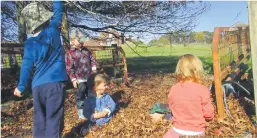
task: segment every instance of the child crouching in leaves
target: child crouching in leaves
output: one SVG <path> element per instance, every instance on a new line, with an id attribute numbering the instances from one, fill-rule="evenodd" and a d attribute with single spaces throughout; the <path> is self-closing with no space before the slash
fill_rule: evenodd
<path id="1" fill-rule="evenodd" d="M 203 74 L 203 68 L 202 63 L 199 58 L 190 54 L 186 54 L 180 58 L 177 64 L 176 70 L 175 74 L 176 74 L 177 83 L 171 88 L 168 96 L 169 102 L 169 107 L 173 114 L 172 121 L 173 126 L 164 136 L 164 138 L 178 138 L 181 136 L 189 137 L 192 136 L 198 137 L 205 136 L 206 120 L 211 120 L 214 116 L 214 108 L 211 102 L 210 93 L 209 89 L 202 84 Z"/>
<path id="2" fill-rule="evenodd" d="M 108 80 L 106 76 L 102 74 L 99 74 L 95 76 L 94 83 L 94 93 L 87 98 L 84 103 L 84 107 L 83 112 L 84 115 L 88 120 L 85 124 L 81 129 L 80 133 L 85 136 L 88 132 L 90 128 L 91 129 L 94 131 L 98 126 L 101 126 L 109 121 L 112 117 L 113 113 L 115 110 L 116 105 L 111 96 L 105 93 L 106 88 L 107 90 L 108 84 Z"/>

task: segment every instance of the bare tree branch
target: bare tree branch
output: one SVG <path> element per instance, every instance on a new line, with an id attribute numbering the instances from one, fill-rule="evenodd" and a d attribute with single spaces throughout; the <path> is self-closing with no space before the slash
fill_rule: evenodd
<path id="1" fill-rule="evenodd" d="M 208 10 L 209 6 L 206 2 L 182 1 L 88 1 L 84 2 L 80 1 L 66 1 L 68 20 L 70 27 L 76 27 L 81 28 L 84 30 L 95 32 L 94 35 L 101 32 L 109 33 L 108 28 L 113 29 L 119 32 L 128 33 L 133 33 L 136 35 L 141 35 L 142 33 L 151 34 L 171 34 L 171 32 L 179 32 L 190 31 L 197 25 L 197 21 L 201 14 Z M 1 13 L 6 15 L 6 17 L 10 17 L 17 27 L 15 16 L 15 9 L 13 9 L 12 2 L 2 2 L 1 8 L 2 8 Z M 39 2 L 44 5 L 48 9 L 52 12 L 52 2 L 46 1 Z M 2 18 L 1 21 L 6 20 L 8 18 Z M 117 34 L 113 34 L 116 38 L 121 36 L 115 36 Z M 3 26 L 7 29 L 8 29 L 8 26 Z M 29 4 L 29 1 L 24 4 Z M 89 33 L 90 36 L 93 33 Z"/>

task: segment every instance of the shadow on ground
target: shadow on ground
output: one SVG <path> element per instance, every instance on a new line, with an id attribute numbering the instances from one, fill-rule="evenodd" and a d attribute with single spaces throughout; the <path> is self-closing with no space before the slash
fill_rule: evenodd
<path id="1" fill-rule="evenodd" d="M 127 59 L 127 63 L 128 73 L 147 73 L 151 74 L 160 73 L 171 73 L 175 72 L 177 62 L 180 56 L 157 56 L 141 57 L 137 56 L 139 57 L 128 57 Z M 2 84 L 1 93 L 2 93 L 1 102 L 2 104 L 6 102 L 14 100 L 14 101 L 26 99 L 26 98 L 31 97 L 31 90 L 22 98 L 18 98 L 14 96 L 13 95 L 13 91 L 17 84 L 19 76 L 17 72 L 16 76 L 12 76 L 8 75 L 8 77 L 6 77 L 2 76 L 3 79 L 1 80 Z M 211 59 L 207 59 L 201 58 L 202 62 L 203 60 L 205 70 L 209 70 L 208 74 L 209 73 L 212 73 L 212 63 Z M 66 86 L 65 90 L 73 88 L 72 84 L 69 79 L 66 83 L 65 82 Z M 113 69 L 111 68 L 106 68 L 105 71 L 106 71 L 108 75 L 112 76 L 113 74 Z"/>
<path id="2" fill-rule="evenodd" d="M 149 57 L 139 57 L 127 58 L 128 72 L 131 73 L 139 73 L 146 72 L 152 74 L 159 72 L 166 73 L 171 73 L 175 72 L 176 66 L 180 56 L 153 56 Z M 212 73 L 213 71 L 212 67 L 212 63 L 211 59 L 199 58 L 202 60 L 203 64 L 205 70 L 208 70 L 208 73 Z"/>

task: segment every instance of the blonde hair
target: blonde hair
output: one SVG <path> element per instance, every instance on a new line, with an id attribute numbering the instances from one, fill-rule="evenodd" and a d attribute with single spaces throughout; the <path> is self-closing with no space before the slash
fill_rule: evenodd
<path id="1" fill-rule="evenodd" d="M 181 56 L 178 62 L 176 67 L 176 71 L 175 72 L 177 81 L 182 82 L 182 83 L 186 81 L 192 81 L 196 83 L 202 83 L 203 75 L 204 71 L 203 70 L 203 66 L 201 60 L 197 57 L 193 55 L 189 54 L 184 54 L 186 55 Z"/>
<path id="2" fill-rule="evenodd" d="M 94 82 L 94 86 L 95 88 L 99 86 L 100 84 L 104 83 L 109 84 L 109 78 L 103 74 L 99 74 L 95 76 Z"/>

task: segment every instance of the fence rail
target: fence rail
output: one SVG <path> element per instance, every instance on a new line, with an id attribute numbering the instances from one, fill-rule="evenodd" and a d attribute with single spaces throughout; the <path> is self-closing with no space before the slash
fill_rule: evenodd
<path id="1" fill-rule="evenodd" d="M 96 59 L 98 64 L 97 63 L 97 68 L 99 69 L 103 69 L 110 68 L 113 70 L 112 75 L 110 71 L 108 72 L 110 76 L 117 77 L 123 77 L 126 84 L 127 83 L 128 83 L 127 67 L 126 58 L 125 54 L 122 48 L 117 46 L 87 46 L 88 50 L 92 52 Z M 20 67 L 22 62 L 23 52 L 23 45 L 18 43 L 1 43 L 1 67 L 2 71 L 17 70 L 19 70 Z"/>

